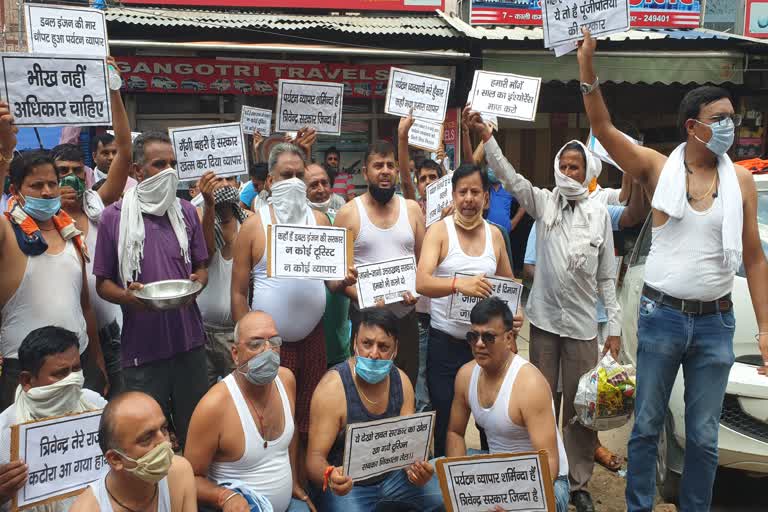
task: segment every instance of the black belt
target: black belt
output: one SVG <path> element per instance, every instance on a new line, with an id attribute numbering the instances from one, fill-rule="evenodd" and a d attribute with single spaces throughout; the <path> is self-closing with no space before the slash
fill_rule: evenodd
<path id="1" fill-rule="evenodd" d="M 712 314 L 718 312 L 727 312 L 731 310 L 733 306 L 730 293 L 714 301 L 702 301 L 676 298 L 665 294 L 644 283 L 642 294 L 649 299 L 687 314 L 699 315 Z"/>

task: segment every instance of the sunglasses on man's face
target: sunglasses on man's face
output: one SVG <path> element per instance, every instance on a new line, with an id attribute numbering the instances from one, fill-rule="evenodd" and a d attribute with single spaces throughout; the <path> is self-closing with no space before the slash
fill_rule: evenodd
<path id="1" fill-rule="evenodd" d="M 478 339 L 482 340 L 483 344 L 488 345 L 495 343 L 497 336 L 496 334 L 489 332 L 478 333 L 474 331 L 469 331 L 466 335 L 466 340 L 469 345 L 472 346 L 476 345 Z"/>

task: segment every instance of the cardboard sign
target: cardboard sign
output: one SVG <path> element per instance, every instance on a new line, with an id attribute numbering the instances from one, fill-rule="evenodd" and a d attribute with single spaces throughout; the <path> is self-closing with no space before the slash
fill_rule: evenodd
<path id="1" fill-rule="evenodd" d="M 594 155 L 602 161 L 607 163 L 615 167 L 621 171 L 624 172 L 622 168 L 616 163 L 597 139 L 590 130 L 586 146 Z M 626 134 L 622 133 L 628 140 L 637 145 L 641 145 L 643 144 Z"/>
<path id="2" fill-rule="evenodd" d="M 498 506 L 507 511 L 531 511 L 556 512 L 553 484 L 549 472 L 547 454 L 544 450 L 537 452 L 527 452 L 515 454 L 502 454 L 484 455 L 439 459 L 436 464 L 437 472 L 447 512 L 488 512 Z"/>
<path id="3" fill-rule="evenodd" d="M 413 117 L 436 123 L 442 123 L 445 118 L 451 83 L 450 79 L 392 67 L 390 71 L 389 83 L 385 103 L 385 113 L 405 117 L 412 113 Z"/>
<path id="4" fill-rule="evenodd" d="M 107 68 L 104 58 L 91 57 L 65 58 L 23 54 L 2 54 L 0 59 L 3 76 L 1 96 L 9 103 L 11 112 L 15 118 L 15 124 L 19 126 L 100 126 L 112 124 L 110 97 L 107 82 Z"/>
<path id="5" fill-rule="evenodd" d="M 258 133 L 264 137 L 269 137 L 270 133 L 272 113 L 270 110 L 243 105 L 241 115 L 241 123 L 243 134 L 251 134 Z"/>
<path id="6" fill-rule="evenodd" d="M 360 310 L 376 306 L 378 301 L 382 301 L 386 304 L 401 302 L 405 293 L 410 292 L 413 297 L 417 297 L 416 286 L 416 261 L 414 255 L 390 260 L 357 266 L 358 276 L 357 284 L 358 304 Z"/>
<path id="7" fill-rule="evenodd" d="M 276 112 L 277 117 L 276 132 L 297 131 L 305 127 L 312 127 L 320 134 L 341 135 L 344 85 L 339 83 L 303 81 L 299 80 L 286 80 L 280 79 L 278 86 L 278 96 Z"/>
<path id="8" fill-rule="evenodd" d="M 518 283 L 512 279 L 495 276 L 486 276 L 486 279 L 490 282 L 493 289 L 492 295 L 498 297 L 506 303 L 513 315 L 517 314 L 522 293 L 523 285 Z M 467 296 L 458 291 L 452 295 L 449 314 L 449 318 L 464 323 L 470 323 L 470 314 L 473 307 L 484 299 L 477 297 Z M 473 277 L 473 274 L 459 272 L 455 273 L 456 278 L 469 277 Z"/>
<path id="9" fill-rule="evenodd" d="M 278 224 L 269 226 L 267 245 L 267 277 L 276 277 L 325 280 L 341 280 L 345 278 L 347 269 L 353 259 L 351 253 L 352 241 L 346 228 L 297 225 Z"/>
<path id="10" fill-rule="evenodd" d="M 472 89 L 468 101 L 472 110 L 480 113 L 499 117 L 529 121 L 535 121 L 541 83 L 541 78 L 502 73 L 482 71 L 475 71 Z"/>
<path id="11" fill-rule="evenodd" d="M 28 466 L 28 479 L 14 499 L 14 508 L 21 508 L 53 502 L 79 494 L 88 484 L 101 478 L 109 469 L 108 465 L 98 444 L 98 428 L 102 410 L 20 424 L 12 427 L 11 436 L 11 460 L 23 460 Z"/>
<path id="12" fill-rule="evenodd" d="M 404 468 L 415 462 L 428 460 L 430 444 L 435 421 L 435 412 L 422 413 L 348 425 L 346 430 L 343 468 L 344 474 L 349 476 L 355 481 L 363 480 L 398 469 Z"/>
<path id="13" fill-rule="evenodd" d="M 428 227 L 437 221 L 441 220 L 442 210 L 452 203 L 452 175 L 449 174 L 428 185 L 425 192 L 426 198 L 426 226 Z"/>
<path id="14" fill-rule="evenodd" d="M 560 47 L 567 43 L 583 39 L 582 29 L 587 28 L 594 38 L 628 30 L 630 26 L 630 15 L 629 0 L 575 0 L 566 3 L 561 0 L 546 0 L 540 3 L 543 17 L 544 47 L 549 48 Z"/>
<path id="15" fill-rule="evenodd" d="M 434 152 L 438 151 L 442 141 L 443 131 L 443 126 L 439 123 L 434 123 L 418 119 L 415 119 L 413 124 L 408 134 L 408 145 Z"/>
<path id="16" fill-rule="evenodd" d="M 96 56 L 104 58 L 109 55 L 107 31 L 104 11 L 90 8 L 55 6 L 48 6 L 25 3 L 26 34 L 29 52 L 36 54 L 51 54 Z"/>
<path id="17" fill-rule="evenodd" d="M 196 180 L 209 170 L 215 172 L 218 177 L 232 176 L 247 174 L 247 155 L 240 123 L 226 123 L 180 128 L 170 128 L 169 133 L 178 162 L 177 167 L 180 181 Z"/>

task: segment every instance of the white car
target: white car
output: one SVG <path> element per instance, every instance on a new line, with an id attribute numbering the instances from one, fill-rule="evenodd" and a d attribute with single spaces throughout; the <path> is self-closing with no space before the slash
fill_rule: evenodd
<path id="1" fill-rule="evenodd" d="M 719 427 L 719 466 L 743 471 L 760 476 L 768 476 L 768 378 L 757 374 L 756 367 L 763 364 L 755 336 L 758 329 L 743 267 L 735 278 L 732 294 L 736 326 L 733 343 L 736 361 L 730 372 Z M 657 486 L 662 497 L 673 502 L 678 495 L 685 445 L 685 417 L 683 373 L 681 367 L 672 390 L 665 427 L 660 439 L 657 461 Z M 622 359 L 636 365 L 638 309 L 645 272 L 645 263 L 651 246 L 651 221 L 649 216 L 630 256 L 626 271 L 619 285 L 618 295 L 622 308 L 623 340 Z M 754 176 L 758 192 L 758 213 L 759 233 L 764 251 L 768 254 L 768 174 Z"/>
<path id="2" fill-rule="evenodd" d="M 160 76 L 156 76 L 152 78 L 152 87 L 161 89 L 170 90 L 174 90 L 178 88 L 178 84 L 174 81 L 166 77 Z"/>

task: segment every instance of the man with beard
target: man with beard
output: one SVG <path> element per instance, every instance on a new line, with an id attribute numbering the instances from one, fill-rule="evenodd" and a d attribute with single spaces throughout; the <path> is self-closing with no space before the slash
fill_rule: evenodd
<path id="1" fill-rule="evenodd" d="M 93 170 L 94 176 L 94 184 L 106 179 L 111 168 L 112 163 L 118 152 L 118 146 L 115 135 L 104 133 L 96 136 L 92 139 L 90 145 L 93 159 L 95 166 Z M 123 188 L 123 193 L 129 189 L 136 186 L 137 180 L 129 176 Z"/>
<path id="2" fill-rule="evenodd" d="M 292 143 L 279 143 L 272 148 L 269 158 L 269 174 L 267 184 L 271 191 L 271 202 L 263 207 L 244 223 L 235 245 L 232 276 L 231 303 L 233 321 L 237 322 L 250 310 L 264 311 L 272 317 L 284 342 L 281 349 L 281 364 L 293 372 L 297 379 L 296 420 L 300 435 L 306 438 L 309 427 L 309 409 L 312 393 L 326 369 L 325 346 L 322 321 L 326 305 L 326 286 L 333 291 L 356 282 L 350 271 L 346 281 L 328 282 L 324 285 L 322 281 L 291 278 L 271 278 L 267 276 L 267 227 L 273 224 L 295 224 L 311 226 L 330 226 L 327 216 L 310 208 L 307 201 L 304 152 Z"/>
<path id="3" fill-rule="evenodd" d="M 52 417 L 83 412 L 104 407 L 107 402 L 96 392 L 82 388 L 84 379 L 81 368 L 78 346 L 78 334 L 59 327 L 45 326 L 34 330 L 27 335 L 18 350 L 20 373 L 15 402 L 0 414 L 0 511 L 10 510 L 10 502 L 17 491 L 21 489 L 28 477 L 28 468 L 23 460 L 10 461 L 11 439 L 11 427 L 17 424 Z M 72 498 L 30 509 L 34 511 L 56 512 L 69 510 L 73 502 Z"/>
<path id="4" fill-rule="evenodd" d="M 396 178 L 398 171 L 395 161 L 395 150 L 389 142 L 377 142 L 369 146 L 364 162 L 363 174 L 368 184 L 367 192 L 344 206 L 338 213 L 334 225 L 349 229 L 354 238 L 355 266 L 411 256 L 418 261 L 424 232 L 425 221 L 420 206 L 414 201 L 395 195 Z M 418 319 L 414 307 L 416 300 L 410 293 L 405 293 L 401 302 L 384 306 L 398 316 L 398 330 L 400 334 L 400 349 L 395 363 L 407 374 L 412 383 L 416 381 L 418 373 L 419 349 Z M 357 291 L 355 287 L 347 287 L 346 292 L 351 299 L 350 315 L 355 333 L 361 312 L 357 306 Z"/>
<path id="5" fill-rule="evenodd" d="M 208 255 L 197 211 L 189 202 L 175 198 L 179 177 L 175 170 L 176 160 L 168 135 L 158 132 L 146 132 L 136 138 L 133 145 L 133 165 L 144 178 L 139 185 L 128 191 L 122 200 L 106 208 L 100 221 L 94 266 L 99 296 L 122 307 L 124 320 L 121 342 L 123 372 L 125 389 L 143 391 L 154 397 L 172 421 L 179 443 L 183 447 L 190 418 L 197 403 L 207 390 L 207 366 L 204 346 L 205 339 L 200 311 L 196 303 L 172 310 L 150 311 L 133 293 L 147 283 L 171 279 L 187 279 L 206 284 Z"/>

